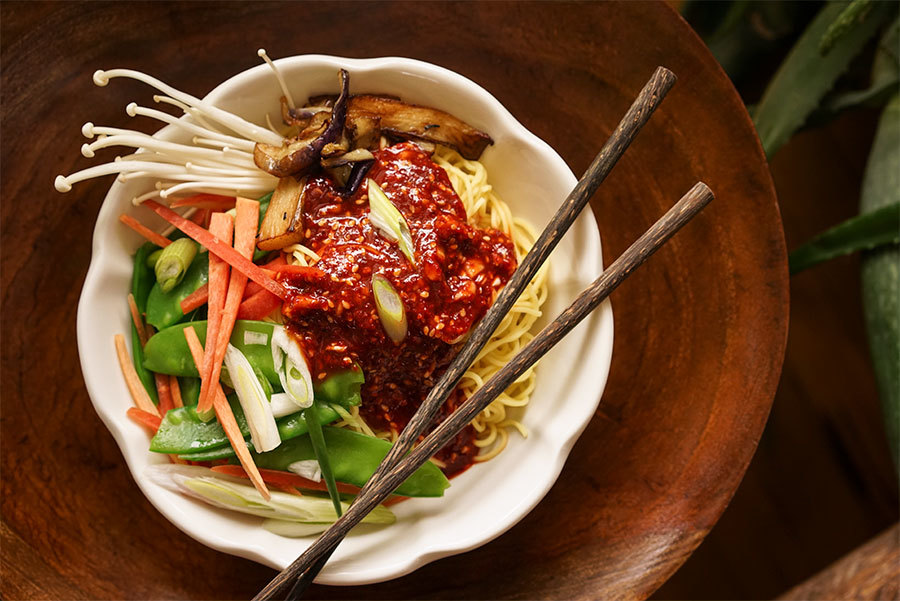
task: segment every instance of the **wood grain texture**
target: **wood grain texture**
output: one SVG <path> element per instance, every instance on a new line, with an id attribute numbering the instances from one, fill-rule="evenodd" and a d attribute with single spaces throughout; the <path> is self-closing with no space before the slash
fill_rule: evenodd
<path id="1" fill-rule="evenodd" d="M 779 600 L 825 600 L 892 601 L 900 599 L 900 525 L 895 525 L 861 547 L 853 551 L 812 578 L 781 595 Z"/>
<path id="2" fill-rule="evenodd" d="M 257 63 L 256 49 L 265 46 L 273 57 L 313 52 L 355 57 L 393 55 L 414 57 L 452 68 L 487 88 L 528 128 L 556 148 L 576 174 L 583 171 L 653 69 L 661 63 L 679 74 L 679 83 L 591 203 L 602 232 L 606 261 L 619 254 L 684 191 L 702 178 L 720 199 L 618 290 L 613 299 L 616 333 L 612 370 L 600 410 L 574 448 L 560 481 L 537 508 L 507 534 L 482 548 L 429 565 L 399 580 L 365 587 L 313 588 L 315 598 L 644 598 L 666 580 L 696 548 L 730 500 L 755 449 L 778 381 L 787 325 L 787 277 L 784 242 L 771 179 L 740 99 L 703 45 L 667 5 L 640 3 L 333 4 L 141 3 L 34 4 L 5 2 L 0 6 L 2 69 L 2 264 L 2 486 L 4 598 L 54 597 L 67 587 L 71 598 L 248 598 L 274 575 L 270 569 L 214 552 L 190 540 L 155 512 L 132 481 L 116 446 L 93 411 L 82 383 L 75 346 L 75 306 L 90 257 L 90 233 L 109 181 L 86 181 L 65 197 L 52 190 L 53 177 L 91 164 L 79 156 L 81 123 L 152 126 L 123 116 L 126 103 L 149 96 L 143 85 L 123 81 L 99 90 L 89 82 L 93 69 L 125 66 L 150 72 L 194 94 L 202 94 L 227 77 Z"/>

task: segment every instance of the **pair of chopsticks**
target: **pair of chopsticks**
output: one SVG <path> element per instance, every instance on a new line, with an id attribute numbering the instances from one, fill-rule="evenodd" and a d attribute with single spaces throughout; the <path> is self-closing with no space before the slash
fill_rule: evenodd
<path id="1" fill-rule="evenodd" d="M 413 449 L 414 444 L 433 421 L 443 403 L 528 283 L 533 277 L 677 80 L 671 71 L 658 67 L 581 179 L 559 209 L 486 314 L 473 330 L 464 346 L 403 431 L 375 473 L 359 493 L 349 509 L 302 554 L 254 597 L 254 601 L 260 601 L 278 598 L 297 599 L 314 579 L 345 535 L 354 526 L 473 419 L 477 414 L 558 342 L 595 308 L 629 275 L 712 200 L 713 194 L 705 184 L 698 182 L 660 219 L 603 272 L 576 300 L 448 418 Z M 281 591 L 293 582 L 286 596 Z"/>

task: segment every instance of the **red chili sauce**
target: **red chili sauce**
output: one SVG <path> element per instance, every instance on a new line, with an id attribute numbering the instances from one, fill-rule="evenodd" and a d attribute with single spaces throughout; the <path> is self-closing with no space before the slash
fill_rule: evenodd
<path id="1" fill-rule="evenodd" d="M 410 225 L 417 265 L 411 265 L 396 243 L 388 240 L 370 223 L 366 184 L 348 199 L 341 196 L 335 183 L 325 174 L 310 177 L 306 185 L 303 211 L 304 243 L 322 258 L 310 269 L 278 276 L 291 293 L 282 310 L 308 356 L 313 377 L 320 380 L 334 371 L 360 364 L 365 375 L 360 413 L 369 425 L 378 430 L 402 430 L 457 352 L 455 344 L 484 315 L 496 292 L 506 283 L 517 266 L 512 240 L 503 232 L 469 226 L 463 204 L 452 187 L 446 172 L 415 144 L 405 143 L 374 152 L 376 159 L 367 176 L 377 182 Z M 408 322 L 408 334 L 402 342 L 394 343 L 386 334 L 378 316 L 370 282 L 376 272 L 385 276 L 402 297 Z M 470 426 L 436 455 L 450 476 L 470 466 L 478 450 L 473 444 L 474 434 Z M 441 420 L 463 400 L 457 390 L 444 405 Z"/>

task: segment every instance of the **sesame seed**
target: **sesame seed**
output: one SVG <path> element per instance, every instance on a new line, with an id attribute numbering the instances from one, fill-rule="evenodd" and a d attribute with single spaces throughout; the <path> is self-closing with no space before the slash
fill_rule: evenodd
<path id="1" fill-rule="evenodd" d="M 344 309 L 350 309 L 350 305 L 346 300 L 342 300 L 341 303 Z"/>
<path id="2" fill-rule="evenodd" d="M 319 380 L 323 380 L 326 376 L 326 373 L 324 372 L 320 372 L 317 377 Z"/>

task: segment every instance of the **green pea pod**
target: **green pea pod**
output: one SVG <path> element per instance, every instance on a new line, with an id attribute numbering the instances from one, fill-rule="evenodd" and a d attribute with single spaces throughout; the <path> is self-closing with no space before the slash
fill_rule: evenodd
<path id="1" fill-rule="evenodd" d="M 201 342 L 205 345 L 207 321 L 196 321 L 195 322 L 176 324 L 161 331 L 151 337 L 144 349 L 144 366 L 154 372 L 182 376 L 199 377 L 197 370 L 183 333 L 184 327 L 193 326 Z M 230 342 L 246 356 L 252 367 L 259 369 L 276 391 L 281 391 L 280 379 L 274 368 L 270 345 L 273 329 L 273 323 L 245 320 L 237 320 L 231 336 Z M 254 344 L 253 334 L 264 334 L 266 338 L 264 344 Z M 249 337 L 245 337 L 246 333 L 251 333 Z"/>
<path id="2" fill-rule="evenodd" d="M 199 395 L 201 386 L 201 382 L 199 378 L 191 377 L 180 377 L 178 378 L 183 404 L 186 406 L 196 406 L 199 401 Z"/>
<path id="3" fill-rule="evenodd" d="M 155 276 L 152 269 L 148 268 L 146 262 L 147 257 L 159 247 L 148 242 L 137 249 L 134 259 L 134 263 L 131 292 L 135 300 L 139 313 L 145 313 L 148 297 L 155 281 Z M 132 356 L 136 372 L 144 387 L 155 404 L 158 404 L 158 396 L 154 376 L 143 366 L 143 351 L 136 328 L 133 323 L 131 328 Z"/>
<path id="4" fill-rule="evenodd" d="M 372 475 L 388 452 L 391 446 L 389 442 L 345 429 L 325 426 L 323 433 L 331 466 L 336 480 L 362 487 Z M 309 436 L 302 436 L 282 443 L 279 447 L 270 452 L 254 455 L 255 464 L 261 468 L 286 471 L 289 465 L 298 461 L 315 459 L 315 454 Z M 421 467 L 394 491 L 397 495 L 420 497 L 442 497 L 450 483 L 437 466 L 429 462 Z"/>
<path id="5" fill-rule="evenodd" d="M 334 472 L 331 465 L 330 456 L 324 437 L 322 427 L 318 420 L 318 403 L 314 402 L 304 410 L 303 415 L 309 430 L 309 439 L 314 452 L 315 458 L 318 463 L 322 478 L 325 482 L 327 491 L 332 502 L 338 517 L 342 516 L 341 499 L 337 489 Z"/>
<path id="6" fill-rule="evenodd" d="M 211 450 L 193 452 L 161 450 L 158 452 L 179 453 L 179 458 L 195 461 L 210 461 L 224 459 L 230 459 L 236 456 L 234 450 L 228 445 L 224 432 L 221 432 L 221 438 L 214 441 L 210 439 L 207 445 Z M 308 433 L 308 427 L 301 411 L 276 420 L 279 434 L 282 441 L 286 441 Z M 322 425 L 331 423 L 339 419 L 339 415 L 332 409 L 326 406 L 320 406 L 317 413 Z M 178 427 L 188 428 L 193 424 L 185 422 Z M 185 432 L 181 438 L 191 438 L 193 434 Z M 253 450 L 252 442 L 247 441 L 248 449 Z M 212 445 L 216 442 L 222 442 L 214 447 Z"/>
<path id="7" fill-rule="evenodd" d="M 156 387 L 155 379 L 152 373 L 145 368 L 143 362 L 144 358 L 144 354 L 136 327 L 133 323 L 131 326 L 132 356 L 135 370 L 141 382 L 154 404 L 158 404 L 158 393 Z"/>
<path id="8" fill-rule="evenodd" d="M 147 257 L 159 249 L 154 243 L 147 242 L 137 249 L 134 259 L 134 267 L 132 277 L 132 287 L 131 292 L 135 300 L 138 310 L 142 314 L 146 312 L 147 308 L 148 297 L 155 282 L 155 275 L 152 269 L 147 266 Z"/>
<path id="9" fill-rule="evenodd" d="M 361 387 L 365 380 L 362 369 L 357 366 L 356 368 L 334 373 L 325 380 L 314 385 L 314 391 L 316 399 L 327 402 L 340 404 L 346 408 L 359 405 L 361 401 Z"/>
<path id="10" fill-rule="evenodd" d="M 155 283 L 149 293 L 146 310 L 148 322 L 158 330 L 162 330 L 180 321 L 184 316 L 180 303 L 192 293 L 208 282 L 208 253 L 199 253 L 193 260 L 191 264 L 180 283 L 168 292 L 163 292 L 159 282 Z"/>
<path id="11" fill-rule="evenodd" d="M 273 193 L 271 192 L 258 199 L 259 205 L 259 219 L 258 228 L 262 226 L 263 220 Z M 255 249 L 252 259 L 255 262 L 259 262 L 262 258 L 271 253 L 270 251 Z"/>
<path id="12" fill-rule="evenodd" d="M 186 406 L 169 410 L 161 421 L 160 426 L 151 441 L 150 450 L 154 452 L 170 454 L 190 453 L 218 448 L 230 444 L 220 424 L 215 419 L 208 422 L 202 421 L 196 412 L 195 407 Z M 242 435 L 246 437 L 250 435 L 250 431 L 240 404 L 235 395 L 230 395 L 228 399 Z"/>

